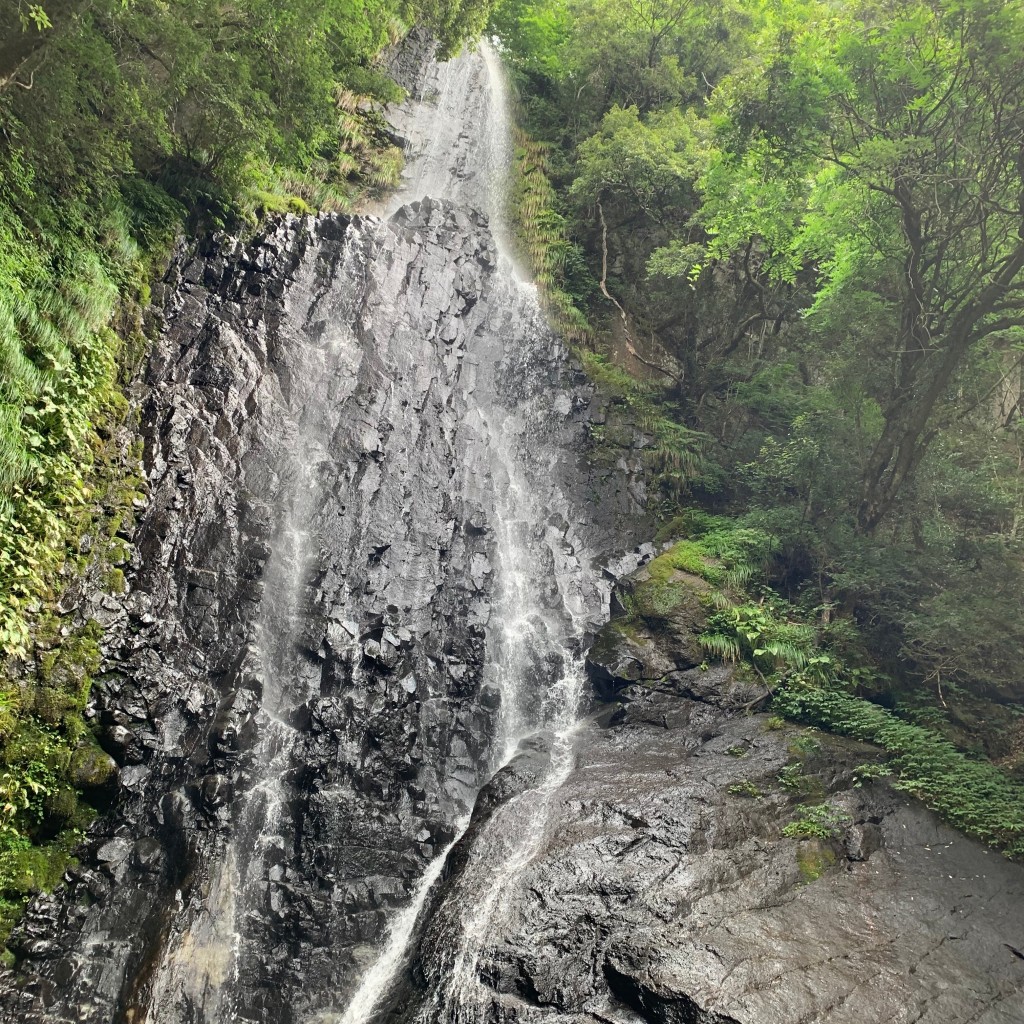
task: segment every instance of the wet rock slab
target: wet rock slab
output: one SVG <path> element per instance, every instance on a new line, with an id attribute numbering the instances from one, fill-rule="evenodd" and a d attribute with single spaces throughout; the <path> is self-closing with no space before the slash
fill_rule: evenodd
<path id="1" fill-rule="evenodd" d="M 621 690 L 620 702 L 593 719 L 577 738 L 577 764 L 560 790 L 539 851 L 510 892 L 499 929 L 479 962 L 479 975 L 491 994 L 490 1020 L 650 1021 L 656 1024 L 911 1024 L 1022 1024 L 1024 1014 L 1024 870 L 948 829 L 916 802 L 878 782 L 854 788 L 853 768 L 876 757 L 873 749 L 803 732 L 741 709 L 758 694 L 722 669 L 684 671 L 660 686 L 636 685 Z M 838 825 L 829 839 L 782 837 L 798 803 L 833 805 Z"/>

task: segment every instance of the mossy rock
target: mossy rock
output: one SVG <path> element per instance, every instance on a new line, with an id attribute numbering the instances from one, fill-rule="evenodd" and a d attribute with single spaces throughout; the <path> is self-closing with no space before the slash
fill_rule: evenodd
<path id="1" fill-rule="evenodd" d="M 831 844 L 817 839 L 807 839 L 800 842 L 796 851 L 797 865 L 801 880 L 806 884 L 816 881 L 838 862 L 838 856 Z"/>
<path id="2" fill-rule="evenodd" d="M 624 619 L 616 619 L 609 623 L 599 632 L 587 657 L 587 664 L 597 695 L 603 699 L 612 699 L 619 690 L 632 683 L 659 677 L 674 666 L 662 656 L 654 637 L 640 625 Z"/>
<path id="3" fill-rule="evenodd" d="M 706 657 L 699 638 L 707 627 L 706 597 L 712 588 L 706 579 L 691 570 L 686 559 L 676 559 L 673 550 L 658 558 L 620 582 L 617 589 L 617 602 L 631 621 L 641 623 L 646 633 L 655 639 L 661 655 L 660 661 L 669 665 L 647 673 L 647 677 L 658 677 L 668 670 L 692 668 L 702 663 Z M 704 564 L 698 559 L 693 567 Z"/>
<path id="4" fill-rule="evenodd" d="M 112 757 L 93 742 L 85 741 L 73 753 L 70 769 L 70 779 L 74 787 L 93 797 L 109 797 L 116 788 L 118 766 Z"/>

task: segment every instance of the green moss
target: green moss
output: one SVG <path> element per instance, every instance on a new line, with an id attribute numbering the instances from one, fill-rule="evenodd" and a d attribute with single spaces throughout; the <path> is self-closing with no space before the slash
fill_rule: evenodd
<path id="1" fill-rule="evenodd" d="M 36 675 L 26 683 L 26 691 L 30 696 L 30 707 L 35 716 L 44 723 L 61 729 L 71 742 L 76 741 L 84 730 L 83 714 L 87 705 L 93 676 L 99 667 L 101 658 L 99 643 L 103 632 L 97 622 L 91 621 L 74 630 L 53 649 L 39 652 Z"/>
<path id="2" fill-rule="evenodd" d="M 117 567 L 113 567 L 108 572 L 104 584 L 106 590 L 113 595 L 123 595 L 126 591 L 126 581 L 123 571 Z"/>
<path id="3" fill-rule="evenodd" d="M 763 795 L 760 790 L 754 783 L 749 780 L 742 781 L 728 785 L 727 791 L 730 795 L 757 799 Z"/>
<path id="4" fill-rule="evenodd" d="M 302 216 L 315 212 L 311 206 L 300 196 L 260 190 L 252 190 L 247 199 L 258 212 L 264 214 L 283 214 L 290 213 Z"/>
<path id="5" fill-rule="evenodd" d="M 647 619 L 662 619 L 670 615 L 684 600 L 689 590 L 684 584 L 652 579 L 637 586 L 634 591 L 634 603 L 638 614 Z"/>
<path id="6" fill-rule="evenodd" d="M 59 881 L 70 863 L 73 850 L 81 841 L 84 835 L 79 829 L 69 829 L 51 841 L 34 846 L 25 836 L 14 833 L 0 833 L 0 892 L 4 893 L 0 901 L 0 943 L 5 945 L 29 898 L 36 893 L 52 889 Z"/>
<path id="7" fill-rule="evenodd" d="M 680 541 L 669 550 L 651 561 L 645 568 L 648 578 L 635 586 L 632 595 L 635 613 L 646 618 L 659 619 L 670 615 L 686 600 L 695 596 L 694 581 L 679 577 L 679 573 L 686 573 L 692 577 L 705 578 L 712 568 L 699 545 L 690 541 Z"/>
<path id="8" fill-rule="evenodd" d="M 650 633 L 641 622 L 627 617 L 614 619 L 607 624 L 606 628 L 618 633 L 634 643 L 641 644 L 650 640 Z"/>
<path id="9" fill-rule="evenodd" d="M 810 884 L 818 879 L 837 863 L 837 854 L 827 845 L 812 841 L 804 841 L 798 846 L 796 852 L 797 865 L 801 879 L 805 884 Z"/>
<path id="10" fill-rule="evenodd" d="M 110 756 L 100 748 L 88 732 L 82 739 L 72 757 L 70 764 L 70 779 L 79 790 L 97 789 L 108 783 L 117 770 L 116 764 Z"/>

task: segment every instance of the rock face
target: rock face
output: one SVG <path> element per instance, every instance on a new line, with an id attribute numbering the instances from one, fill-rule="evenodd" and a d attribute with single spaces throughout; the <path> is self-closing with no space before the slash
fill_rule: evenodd
<path id="1" fill-rule="evenodd" d="M 733 669 L 686 664 L 686 637 L 700 623 L 681 611 L 672 616 L 617 618 L 597 637 L 589 662 L 596 690 L 607 697 L 575 735 L 571 766 L 548 801 L 528 858 L 511 864 L 469 962 L 450 956 L 461 932 L 471 931 L 480 911 L 459 915 L 453 907 L 483 907 L 494 884 L 471 867 L 500 855 L 517 812 L 514 803 L 501 807 L 469 842 L 427 923 L 399 1020 L 550 1021 L 680 1024 L 879 1024 L 886 1022 L 1021 1024 L 1024 1017 L 1024 870 L 941 825 L 932 814 L 879 781 L 858 787 L 856 767 L 878 760 L 875 749 L 788 726 L 752 709 L 764 703 L 764 687 L 738 679 Z M 812 807 L 818 835 L 784 836 L 782 827 L 806 814 Z M 624 597 L 649 578 L 643 570 L 620 588 Z M 669 619 L 684 629 L 676 640 L 663 634 Z"/>
<path id="2" fill-rule="evenodd" d="M 388 925 L 431 860 L 445 849 L 514 735 L 574 709 L 565 678 L 577 679 L 585 637 L 604 617 L 609 583 L 597 556 L 637 518 L 628 474 L 593 479 L 586 460 L 588 406 L 594 392 L 545 323 L 534 292 L 499 254 L 488 210 L 487 162 L 463 123 L 447 176 L 466 188 L 430 187 L 459 201 L 416 196 L 388 217 L 287 218 L 247 245 L 226 237 L 183 249 L 164 282 L 165 325 L 146 368 L 142 421 L 150 499 L 136 535 L 137 556 L 124 609 L 111 625 L 93 709 L 104 747 L 120 766 L 120 795 L 112 812 L 99 821 L 62 889 L 35 902 L 13 941 L 19 969 L 5 984 L 3 1020 L 213 1024 L 230 1020 L 285 1024 L 344 1007 Z M 478 55 L 449 66 L 447 103 L 484 104 L 488 69 Z M 420 103 L 429 122 L 442 115 Z"/>

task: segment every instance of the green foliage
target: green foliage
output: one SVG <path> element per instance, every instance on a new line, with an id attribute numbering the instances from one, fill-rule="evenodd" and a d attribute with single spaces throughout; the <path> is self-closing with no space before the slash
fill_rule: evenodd
<path id="1" fill-rule="evenodd" d="M 784 766 L 780 771 L 778 778 L 779 785 L 784 789 L 796 792 L 804 792 L 809 788 L 811 781 L 804 773 L 802 762 L 794 762 Z"/>
<path id="2" fill-rule="evenodd" d="M 590 346 L 593 338 L 592 329 L 579 304 L 594 288 L 594 282 L 586 268 L 579 247 L 567 238 L 567 222 L 558 210 L 558 200 L 550 181 L 548 159 L 550 146 L 534 141 L 521 127 L 515 130 L 515 153 L 513 165 L 513 183 L 510 205 L 518 237 L 528 257 L 533 275 L 554 325 L 571 344 Z"/>
<path id="3" fill-rule="evenodd" d="M 606 196 L 626 197 L 654 221 L 692 206 L 694 184 L 703 172 L 703 162 L 707 149 L 707 125 L 691 112 L 683 113 L 673 108 L 641 118 L 638 107 L 613 107 L 603 118 L 600 130 L 578 146 L 577 174 L 569 192 L 570 198 L 585 204 L 599 201 Z"/>
<path id="4" fill-rule="evenodd" d="M 773 706 L 788 717 L 880 746 L 890 757 L 888 765 L 897 778 L 893 785 L 920 798 L 927 805 L 965 833 L 1006 852 L 1009 857 L 1024 857 L 1024 786 L 1009 779 L 1003 771 L 988 762 L 970 759 L 934 731 L 901 720 L 886 709 L 838 690 L 793 685 L 779 689 Z"/>
<path id="5" fill-rule="evenodd" d="M 1016 652 L 1024 645 L 1024 618 L 1015 613 L 1024 584 L 1021 353 L 1024 349 L 1024 260 L 1017 125 L 1024 106 L 1024 2 L 917 0 L 886 7 L 868 0 L 705 3 L 612 4 L 607 0 L 508 0 L 493 21 L 516 79 L 522 116 L 546 166 L 546 209 L 558 211 L 558 236 L 570 240 L 629 313 L 631 335 L 647 340 L 676 378 L 670 390 L 624 379 L 620 369 L 591 360 L 587 369 L 632 412 L 641 401 L 659 448 L 684 453 L 683 469 L 658 497 L 696 500 L 743 511 L 744 524 L 776 538 L 766 583 L 778 586 L 848 662 L 870 646 L 886 671 L 939 695 L 956 686 L 1003 700 L 1022 699 Z M 742 638 L 731 625 L 711 641 L 722 656 L 740 657 Z M 594 289 L 577 297 L 593 324 L 609 311 Z M 776 657 L 799 660 L 800 643 L 776 647 Z M 603 439 L 632 443 L 608 426 Z M 687 433 L 670 437 L 673 421 Z"/>
<path id="6" fill-rule="evenodd" d="M 654 480 L 668 493 L 678 498 L 701 480 L 706 466 L 703 436 L 679 422 L 657 388 L 639 380 L 609 361 L 606 357 L 594 352 L 581 352 L 580 358 L 588 375 L 605 395 L 611 396 L 624 411 L 630 424 L 644 433 L 648 442 L 641 450 Z"/>
<path id="7" fill-rule="evenodd" d="M 990 762 L 969 757 L 933 729 L 922 724 L 921 712 L 911 711 L 917 722 L 905 721 L 892 712 L 843 689 L 850 679 L 877 685 L 877 673 L 843 654 L 860 649 L 833 620 L 813 625 L 804 620 L 799 608 L 766 588 L 756 572 L 746 578 L 761 589 L 759 600 L 735 599 L 718 590 L 712 597 L 714 610 L 701 641 L 708 653 L 724 660 L 743 661 L 754 666 L 774 692 L 773 706 L 776 716 L 768 720 L 767 728 L 781 729 L 786 718 L 880 746 L 889 759 L 884 763 L 862 765 L 854 770 L 855 786 L 893 774 L 895 787 L 914 794 L 957 828 L 1015 857 L 1024 856 L 1024 787 Z M 692 530 L 704 532 L 696 548 L 706 559 L 714 553 L 728 566 L 754 552 L 767 559 L 773 549 L 754 531 L 705 514 L 685 517 Z M 820 742 L 812 732 L 793 737 L 789 751 L 796 759 L 781 770 L 778 783 L 785 789 L 806 794 L 817 788 L 813 777 L 805 773 L 803 761 L 816 753 Z M 817 818 L 801 815 L 786 834 L 812 835 Z M 681 561 L 693 555 L 693 541 L 683 543 Z"/>
<path id="8" fill-rule="evenodd" d="M 866 763 L 853 768 L 854 788 L 861 788 L 865 784 L 877 779 L 890 777 L 892 774 L 892 770 L 888 765 L 875 763 Z"/>
<path id="9" fill-rule="evenodd" d="M 762 670 L 768 673 L 786 669 L 802 671 L 815 678 L 829 672 L 832 658 L 818 650 L 816 631 L 803 623 L 782 619 L 781 605 L 765 598 L 759 603 L 733 604 L 726 599 L 719 599 L 725 605 L 708 617 L 708 630 L 701 637 L 701 643 L 709 653 L 724 660 L 735 661 L 747 659 Z"/>
<path id="10" fill-rule="evenodd" d="M 727 791 L 730 795 L 758 799 L 763 795 L 758 787 L 751 780 L 744 780 L 740 782 L 731 784 L 727 787 Z"/>
<path id="11" fill-rule="evenodd" d="M 843 829 L 851 820 L 850 816 L 844 811 L 828 803 L 812 805 L 803 804 L 796 807 L 794 820 L 783 827 L 782 835 L 789 838 L 813 838 L 826 840 L 838 837 Z"/>

